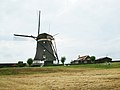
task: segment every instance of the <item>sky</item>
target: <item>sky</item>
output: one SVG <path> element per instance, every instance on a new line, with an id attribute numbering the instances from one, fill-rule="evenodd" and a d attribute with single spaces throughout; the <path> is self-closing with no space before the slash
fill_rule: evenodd
<path id="1" fill-rule="evenodd" d="M 112 58 L 113 60 L 120 59 L 120 5 L 120 0 L 0 0 L 0 63 L 4 63 L 7 62 L 11 63 L 15 62 L 22 61 L 26 62 L 28 58 L 34 58 L 36 50 L 36 42 L 34 39 L 28 38 L 17 38 L 12 34 L 23 34 L 37 36 L 38 22 L 38 11 L 41 10 L 41 28 L 40 33 L 48 33 L 52 35 L 59 33 L 59 34 L 54 37 L 56 41 L 58 55 L 59 59 L 64 56 L 66 57 L 66 63 L 68 63 L 72 60 L 73 60 L 77 59 L 78 55 L 82 56 L 86 55 L 95 56 L 98 58 L 107 56 Z"/>

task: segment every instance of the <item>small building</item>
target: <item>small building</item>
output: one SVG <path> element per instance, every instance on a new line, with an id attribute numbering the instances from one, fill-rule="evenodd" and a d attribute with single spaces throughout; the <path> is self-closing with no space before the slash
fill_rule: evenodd
<path id="1" fill-rule="evenodd" d="M 95 63 L 100 63 L 111 62 L 112 60 L 113 59 L 108 57 L 104 57 L 102 58 L 97 59 L 96 58 Z"/>
<path id="2" fill-rule="evenodd" d="M 91 63 L 90 56 L 89 55 L 81 56 L 79 55 L 77 59 L 72 61 L 71 60 L 71 64 L 84 64 Z"/>

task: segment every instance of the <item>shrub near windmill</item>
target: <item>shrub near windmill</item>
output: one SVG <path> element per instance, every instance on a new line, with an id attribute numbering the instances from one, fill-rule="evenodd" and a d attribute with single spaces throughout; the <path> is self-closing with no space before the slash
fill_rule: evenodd
<path id="1" fill-rule="evenodd" d="M 66 58 L 67 57 L 61 57 L 61 61 L 63 65 L 64 65 Z"/>
<path id="2" fill-rule="evenodd" d="M 55 39 L 52 35 L 45 33 L 41 33 L 40 35 L 40 15 L 41 11 L 39 11 L 39 16 L 38 31 L 38 35 L 36 36 L 23 35 L 15 34 L 13 35 L 16 36 L 27 37 L 35 39 L 37 41 L 37 45 L 36 52 L 33 62 L 33 65 L 40 65 L 41 61 L 45 62 L 44 63 L 44 65 L 50 65 L 54 63 L 52 62 L 58 60 L 59 62 L 58 58 L 56 46 Z"/>
<path id="3" fill-rule="evenodd" d="M 33 61 L 32 57 L 31 59 L 30 57 L 27 61 L 27 63 L 30 67 L 32 65 Z"/>

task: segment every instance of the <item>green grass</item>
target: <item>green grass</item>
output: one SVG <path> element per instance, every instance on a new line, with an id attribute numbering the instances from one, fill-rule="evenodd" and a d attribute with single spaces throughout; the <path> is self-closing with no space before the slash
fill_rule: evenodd
<path id="1" fill-rule="evenodd" d="M 73 71 L 77 69 L 82 69 L 80 68 L 84 69 L 85 67 L 85 69 L 89 68 L 94 69 L 92 68 L 97 69 L 109 69 L 116 68 L 120 68 L 120 62 L 117 63 L 111 63 L 111 65 L 106 65 L 105 63 L 99 64 L 91 64 L 77 65 L 63 66 L 47 66 L 40 68 L 42 67 L 20 67 L 6 68 L 0 68 L 0 75 L 14 75 L 29 74 L 37 74 L 37 73 L 41 74 L 48 73 L 63 72 L 67 72 L 67 70 L 71 70 L 71 67 Z"/>
<path id="2" fill-rule="evenodd" d="M 33 74 L 42 73 L 40 74 L 45 73 L 51 73 L 58 72 L 57 69 L 54 68 L 50 69 L 52 68 L 43 67 L 45 68 L 37 67 L 18 67 L 20 68 L 16 67 L 14 68 L 1 68 L 0 71 L 0 75 L 14 75 L 27 74 Z"/>
<path id="3" fill-rule="evenodd" d="M 90 64 L 78 65 L 72 65 L 71 68 L 94 68 L 107 69 L 116 68 L 120 68 L 120 62 L 116 63 L 112 63 L 109 65 L 105 64 L 107 63 L 94 64 Z"/>
<path id="4" fill-rule="evenodd" d="M 118 63 L 112 63 L 109 65 L 106 64 L 106 63 L 92 64 L 84 64 L 78 65 L 74 65 L 66 66 L 68 65 L 64 66 L 45 66 L 49 68 L 55 68 L 53 67 L 58 68 L 93 68 L 106 69 L 116 68 L 120 68 L 120 62 L 116 62 Z"/>

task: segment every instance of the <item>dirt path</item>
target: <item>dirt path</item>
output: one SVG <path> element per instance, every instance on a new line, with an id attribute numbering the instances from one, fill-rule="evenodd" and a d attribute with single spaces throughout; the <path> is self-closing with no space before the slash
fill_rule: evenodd
<path id="1" fill-rule="evenodd" d="M 66 71 L 64 70 L 63 72 L 47 73 L 41 74 L 23 75 L 18 75 L 4 76 L 0 76 L 0 90 L 120 90 L 120 68 L 116 68 L 118 69 L 102 69 L 104 70 L 96 69 L 93 70 L 89 69 L 81 69 L 77 70 L 77 69 L 73 71 L 72 69 Z"/>

